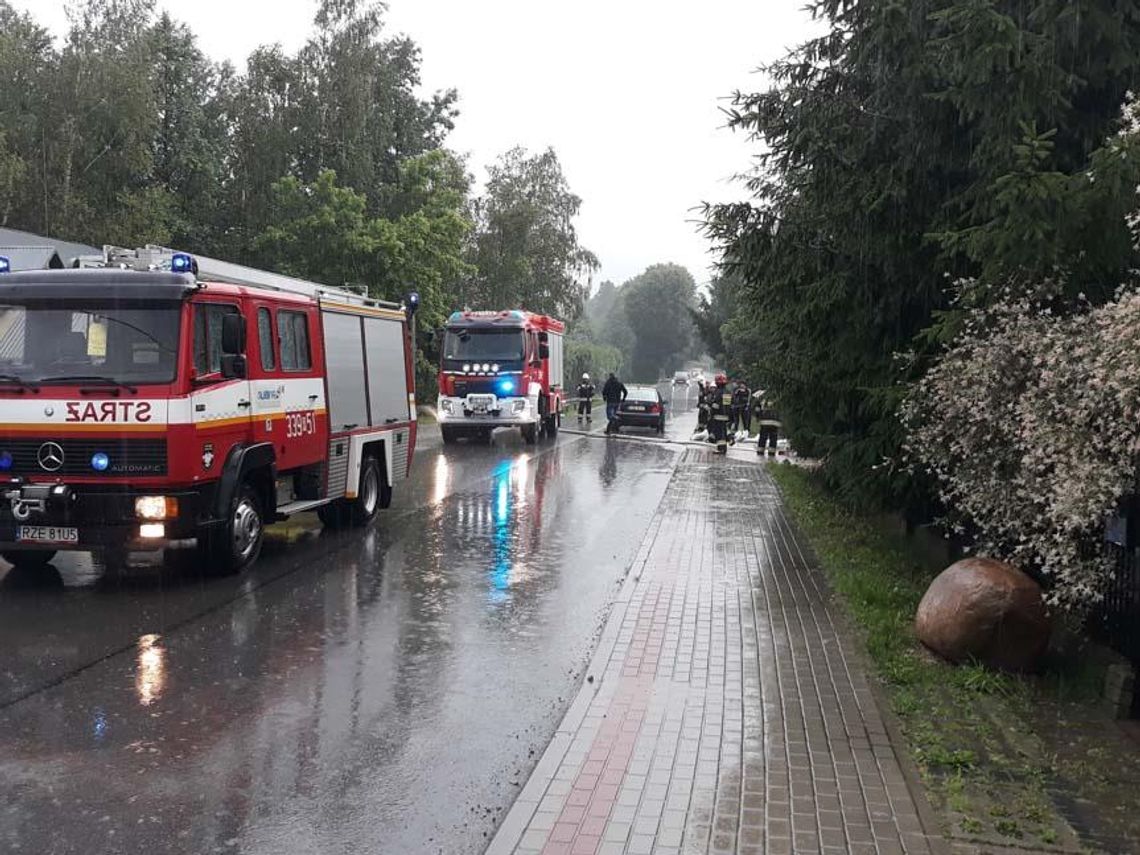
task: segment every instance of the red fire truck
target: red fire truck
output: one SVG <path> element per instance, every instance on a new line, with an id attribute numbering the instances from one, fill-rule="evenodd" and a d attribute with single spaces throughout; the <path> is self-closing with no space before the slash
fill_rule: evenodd
<path id="1" fill-rule="evenodd" d="M 438 410 L 443 442 L 450 443 L 461 437 L 488 438 L 495 427 L 519 427 L 526 444 L 534 444 L 541 432 L 554 438 L 560 425 L 563 396 L 563 323 L 553 318 L 519 310 L 496 311 L 464 311 L 452 313 L 442 333 Z"/>
<path id="2" fill-rule="evenodd" d="M 0 553 L 12 564 L 44 564 L 60 549 L 102 552 L 121 561 L 127 551 L 154 549 L 196 538 L 208 569 L 234 573 L 253 561 L 260 551 L 264 525 L 313 509 L 327 526 L 365 525 L 390 501 L 393 486 L 408 475 L 416 436 L 412 345 L 408 323 L 418 301 L 412 294 L 407 305 L 380 302 L 343 290 L 152 246 L 134 250 L 106 247 L 102 258 L 85 260 L 81 269 L 13 273 L 0 258 Z"/>

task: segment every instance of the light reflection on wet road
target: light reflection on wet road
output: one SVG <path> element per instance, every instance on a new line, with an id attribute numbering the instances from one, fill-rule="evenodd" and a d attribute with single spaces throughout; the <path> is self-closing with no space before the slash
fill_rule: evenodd
<path id="1" fill-rule="evenodd" d="M 54 573 L 6 573 L 0 586 L 0 852 L 479 852 L 509 805 L 573 696 L 597 631 L 665 488 L 678 446 L 569 436 L 532 447 L 501 431 L 491 446 L 440 447 L 429 434 L 417 457 L 415 473 L 377 527 L 363 533 L 323 533 L 307 518 L 276 527 L 257 568 L 235 580 L 204 579 L 186 562 L 134 570 L 124 580 L 108 581 L 85 558 L 63 557 Z M 682 416 L 669 431 L 683 437 L 692 420 Z"/>

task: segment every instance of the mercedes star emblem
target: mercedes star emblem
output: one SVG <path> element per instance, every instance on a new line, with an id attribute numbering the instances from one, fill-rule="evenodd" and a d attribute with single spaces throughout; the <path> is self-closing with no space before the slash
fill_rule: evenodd
<path id="1" fill-rule="evenodd" d="M 64 460 L 64 454 L 63 450 L 59 444 L 54 442 L 46 442 L 39 447 L 37 454 L 37 460 L 42 469 L 46 471 L 53 472 L 57 471 L 63 466 Z"/>
<path id="2" fill-rule="evenodd" d="M 49 405 L 44 408 L 44 412 L 45 416 L 49 418 L 54 415 L 54 408 Z"/>

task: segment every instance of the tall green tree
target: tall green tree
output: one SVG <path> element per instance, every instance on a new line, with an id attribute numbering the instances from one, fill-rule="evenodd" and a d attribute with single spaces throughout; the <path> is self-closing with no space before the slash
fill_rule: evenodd
<path id="1" fill-rule="evenodd" d="M 984 276 L 969 300 L 990 300 L 986 287 L 1035 281 L 1033 273 L 1058 265 L 1068 268 L 1071 288 L 1102 300 L 1136 261 L 1120 212 L 1127 181 L 1094 182 L 1087 177 L 1095 152 L 1113 132 L 1120 104 L 1140 71 L 1140 4 L 1085 0 L 917 0 L 907 3 L 818 0 L 809 7 L 828 30 L 766 69 L 771 89 L 736 95 L 729 125 L 763 145 L 758 170 L 746 183 L 755 200 L 708 210 L 709 232 L 724 248 L 729 270 L 742 280 L 741 305 L 728 327 L 753 334 L 748 360 L 758 380 L 778 394 L 785 420 L 801 450 L 821 456 L 832 479 L 852 498 L 904 501 L 913 485 L 900 471 L 879 464 L 896 456 L 902 438 L 895 415 L 902 387 L 896 354 L 916 347 L 921 355 L 955 330 L 948 284 L 964 276 Z"/>
<path id="2" fill-rule="evenodd" d="M 707 353 L 718 365 L 722 365 L 733 374 L 739 373 L 745 368 L 736 357 L 736 353 L 747 353 L 750 349 L 740 348 L 739 334 L 734 338 L 730 325 L 737 316 L 739 310 L 741 282 L 736 275 L 730 273 L 714 277 L 708 287 L 707 293 L 698 293 L 697 304 L 690 312 L 697 336 Z"/>
<path id="3" fill-rule="evenodd" d="M 469 257 L 478 272 L 465 287 L 464 296 L 469 305 L 486 309 L 519 306 L 573 320 L 584 308 L 590 273 L 599 266 L 595 255 L 580 245 L 574 223 L 582 200 L 571 191 L 553 149 L 532 156 L 519 147 L 504 154 L 490 169 L 485 193 L 474 205 L 475 232 Z"/>
<path id="4" fill-rule="evenodd" d="M 309 185 L 291 176 L 276 182 L 270 224 L 255 242 L 260 265 L 330 285 L 364 287 L 373 296 L 399 302 L 413 289 L 421 295 L 421 321 L 428 330 L 441 324 L 454 305 L 454 292 L 459 280 L 472 272 L 461 256 L 471 224 L 466 215 L 467 177 L 460 164 L 449 154 L 438 149 L 402 163 L 397 195 L 404 199 L 408 210 L 393 219 L 369 214 L 366 196 L 339 183 L 335 173 L 326 169 Z"/>
<path id="5" fill-rule="evenodd" d="M 170 243 L 212 250 L 219 242 L 224 225 L 223 188 L 226 178 L 226 161 L 230 115 L 225 83 L 232 71 L 214 64 L 202 53 L 192 32 L 163 12 L 150 29 L 151 83 L 157 114 L 157 125 L 152 141 L 152 170 L 149 177 L 152 188 L 171 194 Z"/>
<path id="6" fill-rule="evenodd" d="M 391 193 L 398 186 L 403 162 L 440 147 L 454 120 L 456 93 L 450 90 L 424 98 L 418 96 L 420 56 L 417 46 L 405 37 L 387 37 L 383 27 L 383 4 L 353 0 L 322 0 L 314 20 L 314 35 L 296 55 L 289 55 L 278 46 L 258 48 L 249 59 L 247 72 L 229 87 L 233 142 L 229 165 L 230 219 L 227 254 L 240 257 L 269 223 L 276 180 L 291 175 L 303 183 L 314 183 L 324 169 L 335 170 L 340 184 L 363 195 L 370 215 L 387 214 Z"/>
<path id="7" fill-rule="evenodd" d="M 48 221 L 52 179 L 47 169 L 48 109 L 58 61 L 48 31 L 37 24 L 29 14 L 16 12 L 6 0 L 0 0 L 0 90 L 6 94 L 0 102 L 0 130 L 5 138 L 0 150 L 0 189 L 4 196 L 0 204 L 0 224 L 42 229 Z"/>
<path id="8" fill-rule="evenodd" d="M 621 287 L 620 292 L 628 318 L 635 319 L 633 326 L 634 341 L 630 368 L 634 379 L 644 382 L 655 382 L 663 372 L 673 370 L 675 364 L 687 356 L 692 341 L 693 327 L 690 313 L 696 303 L 696 288 L 694 278 L 684 267 L 674 264 L 655 264 Z"/>

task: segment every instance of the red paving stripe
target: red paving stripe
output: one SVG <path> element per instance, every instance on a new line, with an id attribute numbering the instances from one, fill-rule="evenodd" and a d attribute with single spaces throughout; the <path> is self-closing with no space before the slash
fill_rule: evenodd
<path id="1" fill-rule="evenodd" d="M 592 741 L 586 760 L 574 781 L 570 795 L 542 851 L 543 855 L 556 855 L 565 851 L 563 844 L 570 841 L 572 855 L 594 855 L 600 846 L 602 835 L 626 776 L 657 676 L 657 666 L 664 640 L 664 628 L 668 618 L 668 595 L 657 581 L 648 584 L 640 605 L 632 640 L 621 669 L 615 694 L 606 711 L 606 718 Z"/>

